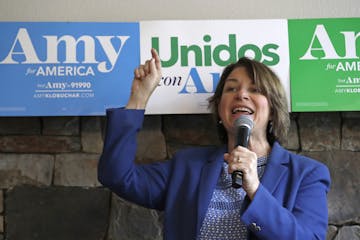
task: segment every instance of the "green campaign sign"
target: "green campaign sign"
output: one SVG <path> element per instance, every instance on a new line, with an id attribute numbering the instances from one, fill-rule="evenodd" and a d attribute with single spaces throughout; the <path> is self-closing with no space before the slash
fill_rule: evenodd
<path id="1" fill-rule="evenodd" d="M 288 20 L 290 59 L 290 82 L 292 111 L 355 111 L 360 110 L 360 18 L 346 18 L 342 19 L 310 19 Z"/>

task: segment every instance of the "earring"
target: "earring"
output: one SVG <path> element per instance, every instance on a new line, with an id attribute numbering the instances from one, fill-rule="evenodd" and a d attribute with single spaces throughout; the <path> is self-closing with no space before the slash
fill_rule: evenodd
<path id="1" fill-rule="evenodd" d="M 271 121 L 269 121 L 268 126 L 268 133 L 272 134 L 273 132 L 273 122 Z"/>
<path id="2" fill-rule="evenodd" d="M 220 125 L 222 125 L 223 121 L 222 123 L 222 120 L 219 120 L 218 123 Z"/>

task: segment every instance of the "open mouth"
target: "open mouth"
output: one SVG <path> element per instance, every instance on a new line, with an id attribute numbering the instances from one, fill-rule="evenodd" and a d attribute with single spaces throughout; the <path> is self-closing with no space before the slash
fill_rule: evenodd
<path id="1" fill-rule="evenodd" d="M 236 114 L 241 113 L 250 115 L 254 113 L 255 112 L 251 109 L 246 107 L 237 107 L 232 110 L 232 114 Z"/>

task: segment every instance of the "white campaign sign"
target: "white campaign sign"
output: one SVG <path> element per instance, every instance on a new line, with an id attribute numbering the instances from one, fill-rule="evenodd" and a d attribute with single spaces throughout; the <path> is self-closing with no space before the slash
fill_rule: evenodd
<path id="1" fill-rule="evenodd" d="M 142 63 L 151 57 L 150 51 L 152 47 L 158 49 L 163 68 L 163 76 L 159 85 L 150 99 L 146 110 L 146 114 L 209 113 L 208 104 L 208 98 L 213 94 L 222 71 L 225 66 L 243 56 L 253 58 L 264 63 L 270 67 L 277 73 L 283 84 L 289 100 L 289 53 L 287 19 L 277 20 L 205 20 L 183 21 L 146 21 L 140 22 L 140 57 Z"/>

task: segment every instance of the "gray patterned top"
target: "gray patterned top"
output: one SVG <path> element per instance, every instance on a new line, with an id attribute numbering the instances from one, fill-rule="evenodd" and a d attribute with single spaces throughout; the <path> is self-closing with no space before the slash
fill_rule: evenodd
<path id="1" fill-rule="evenodd" d="M 246 194 L 242 187 L 237 189 L 232 187 L 232 181 L 231 176 L 228 172 L 228 164 L 224 161 L 220 176 L 214 191 L 203 223 L 201 227 L 199 237 L 198 235 L 198 240 L 244 240 L 248 239 L 248 231 L 246 225 L 240 221 L 241 209 Z M 264 156 L 259 158 L 258 159 L 258 175 L 260 179 L 264 173 L 268 157 L 269 156 Z"/>

